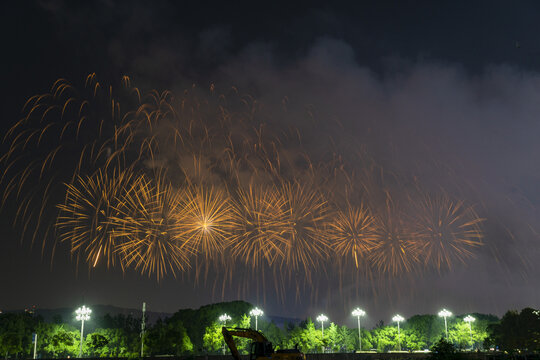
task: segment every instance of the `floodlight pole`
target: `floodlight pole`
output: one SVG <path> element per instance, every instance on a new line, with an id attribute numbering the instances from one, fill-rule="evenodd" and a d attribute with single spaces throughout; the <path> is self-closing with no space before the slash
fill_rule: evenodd
<path id="1" fill-rule="evenodd" d="M 141 327 L 141 346 L 140 353 L 141 358 L 145 357 L 144 356 L 144 345 L 145 325 L 145 320 L 146 304 L 147 303 L 143 302 L 142 312 Z"/>
<path id="2" fill-rule="evenodd" d="M 444 318 L 445 326 L 446 341 L 448 341 L 448 334 L 447 321 L 447 317 L 452 316 L 452 313 L 446 309 L 442 309 L 438 314 L 439 316 Z"/>
<path id="3" fill-rule="evenodd" d="M 218 318 L 219 320 L 219 321 L 223 322 L 223 326 L 226 326 L 226 322 L 229 320 L 231 320 L 231 317 L 227 314 L 226 313 L 222 315 Z M 225 354 L 225 341 L 222 346 L 222 350 L 224 356 Z"/>
<path id="4" fill-rule="evenodd" d="M 256 328 L 257 332 L 258 330 L 258 316 L 262 316 L 263 315 L 263 311 L 260 309 L 256 307 L 250 311 L 250 315 L 253 316 L 255 316 Z"/>
<path id="5" fill-rule="evenodd" d="M 38 336 L 37 331 L 34 335 L 34 344 L 33 355 L 33 359 L 36 359 L 37 357 L 37 342 Z"/>
<path id="6" fill-rule="evenodd" d="M 469 327 L 470 336 L 471 346 L 471 350 L 473 349 L 473 345 L 474 345 L 473 341 L 472 330 L 472 321 L 473 323 L 476 319 L 470 315 L 467 315 L 463 320 L 468 323 Z"/>
<path id="7" fill-rule="evenodd" d="M 365 313 L 365 312 L 359 308 L 357 308 L 353 310 L 352 315 L 357 317 L 358 326 L 359 344 L 359 351 L 363 350 L 362 349 L 361 336 L 361 326 L 360 317 L 366 314 Z"/>
<path id="8" fill-rule="evenodd" d="M 81 322 L 81 333 L 80 338 L 81 336 L 80 345 L 79 358 L 82 358 L 83 345 L 83 341 L 84 325 L 84 318 Z"/>
<path id="9" fill-rule="evenodd" d="M 361 338 L 361 331 L 360 316 L 357 316 L 358 327 L 359 343 L 359 350 L 360 352 L 362 347 Z"/>
<path id="10" fill-rule="evenodd" d="M 318 316 L 316 320 L 320 322 L 321 324 L 322 335 L 323 345 L 323 353 L 325 352 L 324 341 L 324 322 L 328 320 L 328 317 L 323 314 L 322 314 Z"/>
<path id="11" fill-rule="evenodd" d="M 395 316 L 394 316 L 392 320 L 396 322 L 397 322 L 398 332 L 398 351 L 401 351 L 401 347 L 400 330 L 400 322 L 404 320 L 404 319 L 402 316 L 398 315 Z"/>
<path id="12" fill-rule="evenodd" d="M 76 312 L 77 316 L 76 317 L 77 320 L 81 321 L 80 348 L 79 354 L 79 358 L 82 358 L 83 347 L 84 329 L 84 324 L 85 320 L 89 320 L 92 310 L 83 305 L 83 306 L 77 309 Z"/>

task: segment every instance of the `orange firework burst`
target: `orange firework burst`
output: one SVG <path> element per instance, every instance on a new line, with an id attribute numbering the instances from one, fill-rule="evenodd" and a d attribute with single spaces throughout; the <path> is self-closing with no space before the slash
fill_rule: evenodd
<path id="1" fill-rule="evenodd" d="M 369 252 L 374 246 L 377 239 L 375 235 L 375 219 L 371 214 L 369 210 L 363 206 L 356 207 L 348 206 L 346 211 L 341 210 L 337 211 L 333 220 L 329 225 L 328 233 L 330 238 L 331 246 L 338 257 L 346 262 L 352 259 L 357 269 L 359 268 L 359 259 L 365 259 Z"/>
<path id="2" fill-rule="evenodd" d="M 219 189 L 211 187 L 193 186 L 184 191 L 181 201 L 182 212 L 180 213 L 177 231 L 182 240 L 184 246 L 203 256 L 206 261 L 218 259 L 226 247 L 227 238 L 230 233 L 231 223 L 230 202 L 227 193 Z"/>
<path id="3" fill-rule="evenodd" d="M 375 225 L 376 228 L 375 233 L 376 240 L 369 254 L 369 259 L 380 272 L 394 276 L 398 276 L 413 271 L 419 260 L 419 244 L 404 220 L 402 214 L 389 197 L 386 202 L 386 206 L 377 213 Z"/>
<path id="4" fill-rule="evenodd" d="M 463 201 L 452 200 L 446 195 L 431 196 L 425 195 L 422 200 L 415 202 L 416 211 L 411 219 L 415 226 L 415 233 L 421 242 L 422 256 L 426 265 L 431 264 L 439 270 L 446 268 L 451 268 L 455 261 L 462 263 L 474 256 L 473 250 L 482 245 L 482 239 L 483 235 L 479 225 L 482 221 L 471 206 L 465 205 Z"/>
<path id="5" fill-rule="evenodd" d="M 234 257 L 256 269 L 265 265 L 272 265 L 278 255 L 283 256 L 277 236 L 282 228 L 284 218 L 283 205 L 283 198 L 279 196 L 274 188 L 266 187 L 256 187 L 251 186 L 246 190 L 239 188 L 237 192 L 237 198 L 232 209 L 233 218 L 230 243 L 231 253 Z"/>
<path id="6" fill-rule="evenodd" d="M 111 220 L 119 216 L 118 207 L 127 187 L 131 183 L 132 173 L 128 171 L 114 171 L 111 176 L 99 171 L 94 174 L 85 178 L 78 176 L 75 182 L 67 185 L 65 203 L 58 205 L 60 213 L 57 219 L 56 226 L 59 232 L 60 240 L 70 242 L 72 253 L 83 253 L 88 263 L 95 267 L 102 258 L 106 260 L 107 266 L 115 265 L 117 254 L 118 239 L 115 235 L 115 227 L 117 223 Z"/>
<path id="7" fill-rule="evenodd" d="M 164 185 L 159 180 L 155 183 L 141 175 L 125 193 L 115 215 L 112 219 L 117 225 L 118 231 L 113 235 L 121 240 L 118 252 L 126 266 L 133 266 L 142 273 L 150 275 L 155 274 L 158 280 L 170 272 L 175 276 L 177 270 L 184 271 L 190 267 L 189 258 L 192 253 L 190 248 L 184 245 L 178 231 L 180 224 L 182 209 L 179 192 L 170 185 Z"/>
<path id="8" fill-rule="evenodd" d="M 282 199 L 284 216 L 280 231 L 277 235 L 283 246 L 283 256 L 280 256 L 282 268 L 290 273 L 302 272 L 308 281 L 311 281 L 311 273 L 327 257 L 329 247 L 323 231 L 327 224 L 328 216 L 328 203 L 319 192 L 310 187 L 288 182 L 281 185 L 280 192 Z"/>

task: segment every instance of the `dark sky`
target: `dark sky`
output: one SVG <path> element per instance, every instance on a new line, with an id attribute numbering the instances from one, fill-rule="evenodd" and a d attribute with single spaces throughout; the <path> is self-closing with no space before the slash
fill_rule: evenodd
<path id="1" fill-rule="evenodd" d="M 2 16 L 2 115 L 0 126 L 4 131 L 20 118 L 20 110 L 28 97 L 45 91 L 60 76 L 80 85 L 87 74 L 95 71 L 103 82 L 116 82 L 126 73 L 139 88 L 180 91 L 194 83 L 206 88 L 212 82 L 223 88 L 234 86 L 270 105 L 285 96 L 298 107 L 311 106 L 318 111 L 321 131 L 337 120 L 350 130 L 347 137 L 338 139 L 345 150 L 362 143 L 386 170 L 420 178 L 430 187 L 462 188 L 470 201 L 478 203 L 485 222 L 486 244 L 471 262 L 441 273 L 425 273 L 413 279 L 390 279 L 377 297 L 367 290 L 359 297 L 320 294 L 319 301 L 287 299 L 284 304 L 268 297 L 263 305 L 269 314 L 299 317 L 313 316 L 322 310 L 338 322 L 349 321 L 349 307 L 360 305 L 368 312 L 369 321 L 388 320 L 397 310 L 405 316 L 417 313 L 434 313 L 444 306 L 456 313 L 477 312 L 501 314 L 507 310 L 539 305 L 540 291 L 537 286 L 540 240 L 537 235 L 540 169 L 538 144 L 540 99 L 540 6 L 539 2 L 467 1 L 437 2 L 432 1 L 396 2 L 374 1 L 345 6 L 330 1 L 320 6 L 254 2 L 248 4 L 157 1 L 114 2 L 106 1 L 84 2 L 56 1 L 14 2 L 5 6 Z M 33 305 L 44 308 L 75 306 L 83 303 L 138 307 L 145 300 L 153 310 L 171 312 L 184 307 L 195 307 L 220 299 L 208 286 L 168 277 L 160 283 L 131 271 L 98 269 L 89 274 L 84 265 L 77 269 L 66 246 L 60 246 L 51 265 L 49 248 L 42 257 L 40 246 L 30 247 L 29 241 L 19 241 L 18 230 L 11 227 L 13 209 L 3 209 L 0 248 L 0 309 L 18 309 Z M 307 131 L 313 140 L 318 137 L 317 128 Z M 326 150 L 305 142 L 314 152 Z M 248 296 L 244 300 L 258 302 L 257 298 Z M 231 291 L 225 300 L 236 298 Z"/>

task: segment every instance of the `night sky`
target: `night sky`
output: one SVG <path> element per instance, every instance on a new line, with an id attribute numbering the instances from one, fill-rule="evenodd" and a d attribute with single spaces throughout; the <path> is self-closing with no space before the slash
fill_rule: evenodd
<path id="1" fill-rule="evenodd" d="M 56 79 L 64 78 L 80 88 L 87 74 L 95 72 L 101 82 L 117 84 L 123 75 L 129 75 L 135 86 L 148 91 L 152 89 L 182 91 L 196 85 L 207 90 L 211 83 L 223 91 L 233 86 L 263 103 L 272 118 L 286 96 L 291 115 L 275 123 L 303 128 L 303 147 L 315 158 L 323 158 L 338 149 L 346 160 L 361 149 L 388 172 L 405 179 L 417 179 L 428 189 L 441 189 L 472 203 L 483 220 L 484 245 L 475 250 L 475 257 L 444 271 L 433 270 L 401 277 L 383 276 L 375 287 L 364 283 L 356 297 L 352 282 L 339 287 L 332 274 L 318 280 L 326 288 L 314 295 L 315 288 L 305 287 L 297 300 L 294 294 L 281 301 L 269 291 L 265 297 L 249 295 L 242 299 L 262 306 L 267 314 L 303 318 L 324 311 L 332 321 L 351 323 L 350 310 L 357 305 L 366 309 L 368 323 L 389 319 L 397 311 L 406 317 L 418 313 L 434 313 L 444 306 L 457 314 L 477 312 L 501 315 L 507 310 L 538 306 L 540 295 L 537 280 L 540 275 L 540 240 L 538 233 L 540 190 L 540 122 L 540 5 L 536 2 L 470 1 L 362 2 L 344 7 L 330 1 L 320 6 L 254 2 L 247 4 L 187 2 L 99 1 L 82 3 L 56 0 L 5 4 L 2 16 L 2 116 L 0 123 L 3 133 L 20 119 L 22 106 L 31 95 L 47 92 Z M 2 209 L 0 252 L 0 309 L 75 307 L 81 304 L 108 304 L 137 309 L 144 300 L 152 311 L 168 312 L 218 301 L 238 299 L 235 289 L 227 289 L 224 297 L 208 283 L 168 276 L 159 281 L 129 269 L 98 267 L 90 271 L 85 263 L 78 264 L 71 258 L 68 243 L 57 244 L 52 261 L 52 246 L 20 239 L 20 229 L 13 226 L 15 207 L 12 203 Z M 299 115 L 307 109 L 313 112 L 315 120 Z M 362 165 L 349 160 L 358 173 Z M 333 146 L 320 139 L 332 136 Z"/>

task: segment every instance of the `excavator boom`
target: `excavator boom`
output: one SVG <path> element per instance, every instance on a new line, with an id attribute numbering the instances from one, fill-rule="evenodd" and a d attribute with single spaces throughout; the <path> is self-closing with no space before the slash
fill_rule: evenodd
<path id="1" fill-rule="evenodd" d="M 240 328 L 232 328 L 222 327 L 222 332 L 224 339 L 230 350 L 232 355 L 235 360 L 241 360 L 236 344 L 233 338 L 233 336 L 248 338 L 254 342 L 261 343 L 268 343 L 268 341 L 264 335 L 258 331 L 250 329 Z"/>
<path id="2" fill-rule="evenodd" d="M 222 332 L 224 339 L 230 350 L 235 360 L 241 360 L 236 344 L 234 340 L 233 336 L 247 338 L 252 340 L 250 351 L 250 360 L 260 360 L 264 359 L 273 360 L 305 360 L 305 355 L 296 348 L 295 349 L 274 351 L 272 344 L 261 332 L 252 329 L 238 328 L 232 328 L 222 327 Z"/>

